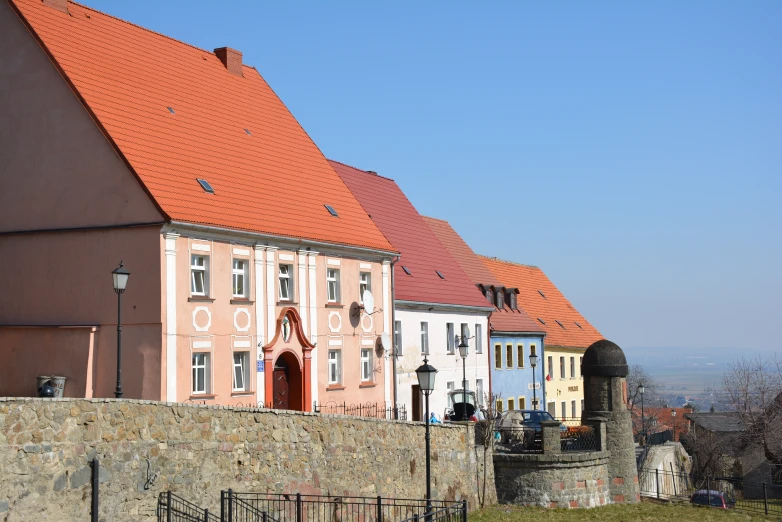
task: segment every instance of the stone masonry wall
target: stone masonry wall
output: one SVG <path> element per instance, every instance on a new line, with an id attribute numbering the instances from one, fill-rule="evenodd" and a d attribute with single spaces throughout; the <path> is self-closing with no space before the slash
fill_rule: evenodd
<path id="1" fill-rule="evenodd" d="M 544 454 L 494 454 L 496 490 L 499 502 L 519 505 L 561 508 L 593 507 L 613 503 L 610 494 L 608 464 L 610 452 L 568 453 L 548 455 Z"/>
<path id="2" fill-rule="evenodd" d="M 48 520 L 77 521 L 90 520 L 90 461 L 96 457 L 100 460 L 100 519 L 108 521 L 153 520 L 158 493 L 170 489 L 189 500 L 218 513 L 220 489 L 232 488 L 236 491 L 423 498 L 425 490 L 424 426 L 418 423 L 294 412 L 109 399 L 0 399 L 0 521 Z M 471 510 L 477 506 L 478 474 L 482 448 L 475 448 L 473 426 L 437 426 L 432 426 L 432 495 L 439 499 L 467 499 Z M 489 466 L 486 504 L 496 503 L 493 467 Z M 158 477 L 149 489 L 144 489 L 149 470 Z"/>

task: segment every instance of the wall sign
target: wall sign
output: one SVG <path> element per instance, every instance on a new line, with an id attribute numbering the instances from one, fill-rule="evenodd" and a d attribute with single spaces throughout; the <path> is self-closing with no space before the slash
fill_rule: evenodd
<path id="1" fill-rule="evenodd" d="M 568 391 L 572 392 L 576 392 L 580 389 L 579 388 L 578 386 L 569 386 L 568 389 Z"/>
<path id="2" fill-rule="evenodd" d="M 264 372 L 265 370 L 265 361 L 263 360 L 258 360 L 257 363 L 257 372 Z"/>

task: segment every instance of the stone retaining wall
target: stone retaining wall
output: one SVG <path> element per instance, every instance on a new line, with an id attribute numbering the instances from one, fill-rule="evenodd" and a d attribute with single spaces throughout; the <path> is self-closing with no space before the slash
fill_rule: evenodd
<path id="1" fill-rule="evenodd" d="M 90 461 L 96 457 L 101 461 L 100 520 L 123 521 L 153 520 L 158 493 L 168 489 L 211 510 L 218 510 L 220 489 L 241 491 L 422 498 L 425 491 L 424 426 L 420 423 L 379 420 L 296 412 L 109 399 L 0 399 L 0 521 L 46 520 L 79 521 L 90 520 Z M 432 426 L 432 491 L 434 499 L 467 499 L 471 510 L 477 506 L 478 472 L 483 459 L 482 448 L 474 445 L 473 426 L 436 426 Z M 486 504 L 496 503 L 493 467 L 488 465 Z M 150 473 L 158 476 L 149 489 L 144 488 Z"/>
<path id="2" fill-rule="evenodd" d="M 613 503 L 610 492 L 608 466 L 611 452 L 605 451 L 596 452 L 548 454 L 495 454 L 493 460 L 497 496 L 500 503 L 505 503 L 530 506 L 575 508 L 580 507 L 593 507 Z"/>

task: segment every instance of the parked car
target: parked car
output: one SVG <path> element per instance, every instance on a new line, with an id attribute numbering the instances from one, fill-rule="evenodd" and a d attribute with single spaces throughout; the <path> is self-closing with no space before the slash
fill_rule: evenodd
<path id="1" fill-rule="evenodd" d="M 690 499 L 690 503 L 697 505 L 715 507 L 722 509 L 731 509 L 735 507 L 735 500 L 730 499 L 726 493 L 714 490 L 697 490 L 692 495 Z"/>
<path id="2" fill-rule="evenodd" d="M 483 420 L 485 417 L 476 400 L 475 392 L 468 390 L 465 392 L 461 389 L 448 391 L 449 403 L 453 405 L 452 407 L 447 407 L 444 412 L 443 417 L 443 422 L 461 421 L 465 419 L 472 421 Z"/>

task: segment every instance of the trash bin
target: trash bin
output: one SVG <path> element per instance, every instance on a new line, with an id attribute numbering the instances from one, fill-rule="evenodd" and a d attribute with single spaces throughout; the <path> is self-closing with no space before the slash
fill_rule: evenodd
<path id="1" fill-rule="evenodd" d="M 64 388 L 66 380 L 66 377 L 60 376 L 37 376 L 37 389 L 40 390 L 44 384 L 48 381 L 50 386 L 54 389 L 54 393 L 53 397 L 58 398 L 62 398 L 64 395 Z"/>

